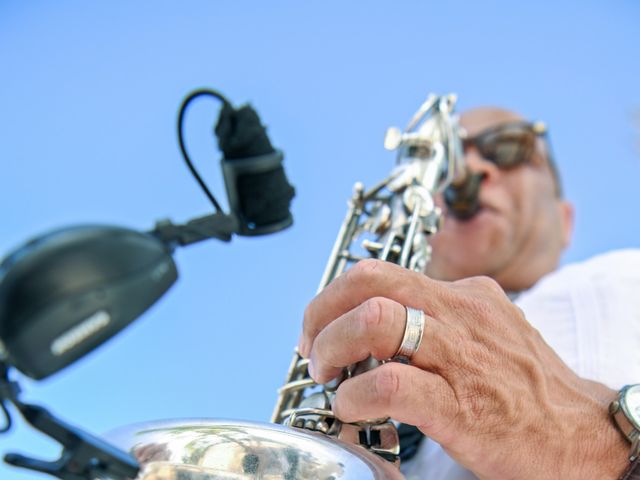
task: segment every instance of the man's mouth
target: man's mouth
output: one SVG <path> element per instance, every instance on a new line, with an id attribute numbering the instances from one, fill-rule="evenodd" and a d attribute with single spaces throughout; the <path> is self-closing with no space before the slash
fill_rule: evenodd
<path id="1" fill-rule="evenodd" d="M 480 216 L 484 217 L 486 214 L 495 215 L 500 214 L 500 210 L 489 203 L 481 202 L 479 206 L 477 211 L 471 216 L 467 218 L 461 218 L 453 214 L 451 210 L 446 210 L 444 215 L 448 218 L 452 219 L 461 224 L 469 223 Z"/>

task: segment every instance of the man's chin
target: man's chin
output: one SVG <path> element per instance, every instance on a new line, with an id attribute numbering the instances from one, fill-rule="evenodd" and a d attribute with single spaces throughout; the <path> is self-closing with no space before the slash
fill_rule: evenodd
<path id="1" fill-rule="evenodd" d="M 432 278 L 450 281 L 476 276 L 486 275 L 491 276 L 503 262 L 505 252 L 509 252 L 509 246 L 474 232 L 463 237 L 458 236 L 452 237 L 444 234 L 437 242 L 433 242 L 433 249 L 430 261 L 425 273 Z"/>
<path id="2" fill-rule="evenodd" d="M 481 265 L 466 264 L 450 265 L 452 264 L 447 265 L 447 268 L 439 268 L 438 262 L 434 261 L 427 267 L 425 274 L 431 278 L 444 281 L 455 281 L 470 277 L 486 275 L 488 274 L 488 269 Z"/>

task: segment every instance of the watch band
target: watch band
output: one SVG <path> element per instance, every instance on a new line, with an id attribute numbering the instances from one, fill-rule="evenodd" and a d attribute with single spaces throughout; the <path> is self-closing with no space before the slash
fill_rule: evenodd
<path id="1" fill-rule="evenodd" d="M 628 468 L 625 472 L 620 478 L 619 480 L 640 480 L 640 457 L 638 457 L 633 461 L 631 462 Z"/>

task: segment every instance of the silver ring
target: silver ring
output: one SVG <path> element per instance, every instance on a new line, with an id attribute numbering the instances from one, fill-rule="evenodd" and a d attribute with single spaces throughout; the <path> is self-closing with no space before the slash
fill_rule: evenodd
<path id="1" fill-rule="evenodd" d="M 406 311 L 406 322 L 404 334 L 401 344 L 393 359 L 398 361 L 409 362 L 420 346 L 423 337 L 425 322 L 425 315 L 423 311 L 409 307 L 405 307 Z"/>

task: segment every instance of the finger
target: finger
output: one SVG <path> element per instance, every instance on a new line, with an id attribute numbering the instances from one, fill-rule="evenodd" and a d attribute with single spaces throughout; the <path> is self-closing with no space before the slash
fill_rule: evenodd
<path id="1" fill-rule="evenodd" d="M 310 354 L 310 366 L 309 370 L 313 379 L 319 383 L 325 383 L 339 375 L 344 367 L 365 359 L 371 356 L 379 360 L 385 360 L 391 358 L 398 350 L 404 334 L 407 314 L 405 307 L 397 302 L 381 297 L 374 297 L 361 304 L 332 322 L 319 333 L 313 342 Z"/>
<path id="2" fill-rule="evenodd" d="M 339 386 L 333 405 L 333 409 L 338 418 L 345 422 L 355 422 L 373 418 L 382 418 L 389 417 L 404 423 L 417 426 L 423 433 L 437 440 L 446 436 L 459 410 L 459 406 L 454 392 L 450 385 L 440 376 L 409 365 L 391 362 L 345 381 Z"/>
<path id="3" fill-rule="evenodd" d="M 406 333 L 407 311 L 404 306 L 394 301 L 381 297 L 375 297 L 366 301 L 329 324 L 314 339 L 309 356 L 310 360 L 309 369 L 310 374 L 317 383 L 325 383 L 338 376 L 343 368 L 372 356 L 378 360 L 386 360 L 396 355 Z M 464 360 L 461 356 L 463 351 L 476 352 L 473 348 L 465 345 L 464 339 L 447 323 L 425 314 L 421 341 L 417 349 L 411 356 L 410 364 L 447 377 L 456 371 Z"/>
<path id="4" fill-rule="evenodd" d="M 432 316 L 437 316 L 443 302 L 442 297 L 447 295 L 447 291 L 440 282 L 430 279 L 423 274 L 411 271 L 389 262 L 369 259 L 359 262 L 346 272 L 338 277 L 316 296 L 306 309 L 303 327 L 303 337 L 299 347 L 302 355 L 307 358 L 314 339 L 321 330 L 332 321 L 369 299 L 375 297 L 385 297 L 406 306 L 417 308 Z"/>

